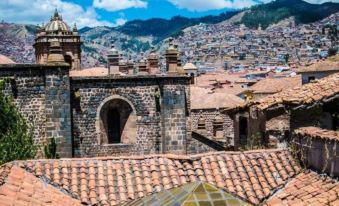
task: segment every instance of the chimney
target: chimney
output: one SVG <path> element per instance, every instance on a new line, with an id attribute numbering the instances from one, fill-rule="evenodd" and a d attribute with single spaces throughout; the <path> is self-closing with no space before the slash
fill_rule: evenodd
<path id="1" fill-rule="evenodd" d="M 153 74 L 159 73 L 159 58 L 155 50 L 155 48 L 156 47 L 152 46 L 151 51 L 148 57 L 148 65 L 150 73 Z"/>
<path id="2" fill-rule="evenodd" d="M 149 69 L 147 67 L 147 61 L 144 57 L 144 55 L 145 54 L 141 53 L 142 57 L 139 62 L 138 67 L 139 67 L 139 71 L 138 74 L 141 75 L 145 75 L 149 74 Z"/>
<path id="3" fill-rule="evenodd" d="M 107 61 L 109 72 L 109 74 L 118 74 L 119 72 L 119 65 L 120 55 L 117 49 L 116 50 L 113 44 L 112 46 L 107 57 Z"/>
<path id="4" fill-rule="evenodd" d="M 130 55 L 128 62 L 127 63 L 128 74 L 131 75 L 135 74 L 134 73 L 134 63 Z"/>
<path id="5" fill-rule="evenodd" d="M 166 56 L 166 69 L 169 74 L 175 74 L 177 73 L 178 61 L 178 52 L 174 45 L 173 44 L 173 38 L 170 38 L 169 41 L 169 47 L 167 48 L 165 58 Z"/>
<path id="6" fill-rule="evenodd" d="M 126 74 L 128 74 L 128 65 L 126 60 L 121 60 L 119 63 L 119 72 Z"/>
<path id="7" fill-rule="evenodd" d="M 59 41 L 55 40 L 53 40 L 50 44 L 49 51 L 48 60 L 47 58 L 47 63 L 65 63 L 65 60 L 63 54 L 62 56 L 62 51 L 61 46 Z"/>

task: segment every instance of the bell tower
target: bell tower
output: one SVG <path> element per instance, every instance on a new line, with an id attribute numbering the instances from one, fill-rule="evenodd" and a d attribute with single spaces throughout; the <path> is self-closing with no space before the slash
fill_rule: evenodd
<path id="1" fill-rule="evenodd" d="M 70 64 L 72 70 L 81 70 L 81 47 L 80 49 L 81 43 L 80 37 L 77 28 L 75 24 L 72 30 L 63 20 L 61 16 L 56 9 L 53 16 L 47 24 L 43 26 L 38 30 L 34 45 L 33 46 L 35 49 L 36 62 L 40 64 L 44 64 L 48 62 L 48 56 L 52 54 L 51 47 L 51 42 L 59 42 L 61 49 L 61 54 L 64 56 L 65 62 Z"/>

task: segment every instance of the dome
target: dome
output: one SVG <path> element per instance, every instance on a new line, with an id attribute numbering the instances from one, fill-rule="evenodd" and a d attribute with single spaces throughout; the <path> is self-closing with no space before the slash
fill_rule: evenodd
<path id="1" fill-rule="evenodd" d="M 54 14 L 54 18 L 53 16 L 50 21 L 45 27 L 45 31 L 48 32 L 60 31 L 67 32 L 71 32 L 70 28 L 62 19 L 62 18 L 56 10 Z"/>

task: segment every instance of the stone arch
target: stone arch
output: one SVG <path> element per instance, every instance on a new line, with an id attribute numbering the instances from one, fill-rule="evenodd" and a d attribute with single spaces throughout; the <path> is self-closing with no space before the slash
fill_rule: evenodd
<path id="1" fill-rule="evenodd" d="M 98 139 L 98 144 L 116 144 L 120 143 L 125 144 L 132 144 L 136 143 L 137 129 L 137 119 L 136 110 L 133 104 L 127 99 L 121 96 L 117 95 L 113 95 L 103 100 L 99 106 L 97 110 L 96 121 L 96 131 Z"/>
<path id="2" fill-rule="evenodd" d="M 74 57 L 72 52 L 66 52 L 64 56 L 65 62 L 69 64 L 70 64 L 70 68 L 73 68 L 74 62 Z"/>

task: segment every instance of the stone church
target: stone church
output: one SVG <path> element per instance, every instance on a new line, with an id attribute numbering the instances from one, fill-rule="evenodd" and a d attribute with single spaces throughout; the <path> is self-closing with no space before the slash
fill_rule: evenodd
<path id="1" fill-rule="evenodd" d="M 99 68 L 81 69 L 81 40 L 75 25 L 72 29 L 62 20 L 62 16 L 56 11 L 50 22 L 38 31 L 34 45 L 37 64 L 8 64 L 0 65 L 0 77 L 8 80 L 4 92 L 8 95 L 12 95 L 18 108 L 31 126 L 35 142 L 42 145 L 50 138 L 56 138 L 58 154 L 62 157 L 89 157 L 94 156 L 169 153 L 182 154 L 190 153 L 189 149 L 194 140 L 190 139 L 191 134 L 188 119 L 190 112 L 190 89 L 191 78 L 182 73 L 177 51 L 175 46 L 170 43 L 166 53 L 166 72 L 160 72 L 158 56 L 153 49 L 148 57 L 144 57 L 137 62 L 122 59 L 118 50 L 113 47 L 107 57 L 108 66 Z"/>

